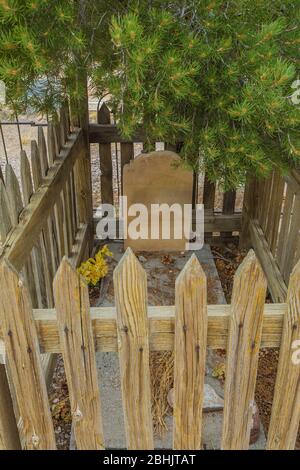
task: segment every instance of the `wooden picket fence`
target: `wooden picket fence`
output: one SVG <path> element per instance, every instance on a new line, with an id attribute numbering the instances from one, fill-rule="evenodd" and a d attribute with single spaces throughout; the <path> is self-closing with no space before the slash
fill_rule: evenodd
<path id="1" fill-rule="evenodd" d="M 285 302 L 289 280 L 292 270 L 300 258 L 300 171 L 293 170 L 288 174 L 283 176 L 274 171 L 268 179 L 262 180 L 251 179 L 246 186 L 243 211 L 243 222 L 242 243 L 253 247 L 263 267 L 268 280 L 268 286 L 274 302 Z"/>
<path id="2" fill-rule="evenodd" d="M 65 255 L 75 259 L 79 251 L 85 249 L 81 245 L 84 240 L 87 245 L 88 226 L 92 218 L 91 189 L 89 183 L 89 171 L 85 171 L 86 167 L 86 146 L 81 129 L 76 129 L 71 132 L 68 108 L 63 108 L 60 112 L 60 118 L 57 122 L 48 124 L 47 145 L 43 127 L 38 127 L 38 142 L 32 140 L 30 160 L 24 150 L 21 151 L 20 160 L 21 186 L 11 165 L 7 163 L 5 169 L 5 177 L 0 178 L 0 257 L 5 258 L 19 271 L 21 271 L 26 279 L 34 308 L 53 307 L 52 283 L 60 262 Z"/>
<path id="3" fill-rule="evenodd" d="M 64 258 L 55 277 L 54 284 L 55 309 L 33 310 L 27 284 L 5 259 L 0 265 L 0 337 L 8 366 L 10 383 L 23 424 L 21 436 L 23 447 L 27 449 L 55 449 L 55 438 L 39 351 L 62 353 L 64 362 L 70 397 L 73 425 L 77 449 L 105 449 L 102 421 L 100 392 L 97 379 L 95 351 L 119 351 L 119 357 L 127 449 L 153 449 L 149 351 L 175 350 L 173 449 L 201 449 L 202 411 L 206 356 L 206 348 L 227 348 L 227 356 L 222 443 L 222 449 L 248 449 L 260 347 L 281 347 L 271 421 L 267 441 L 267 449 L 294 449 L 300 417 L 300 366 L 292 363 L 293 343 L 300 338 L 300 263 L 293 269 L 285 304 L 265 304 L 267 281 L 252 249 L 236 272 L 231 305 L 207 305 L 207 284 L 206 277 L 195 255 L 191 257 L 175 282 L 175 307 L 147 307 L 147 274 L 129 248 L 114 271 L 115 307 L 90 308 L 88 287 L 68 260 Z M 9 448 L 15 444 L 16 431 L 6 409 L 0 416 L 0 445 Z"/>
<path id="4" fill-rule="evenodd" d="M 57 121 L 49 124 L 46 134 L 42 126 L 38 128 L 38 140 L 31 142 L 31 153 L 28 157 L 23 150 L 20 156 L 20 182 L 9 162 L 0 176 L 0 261 L 5 260 L 24 278 L 30 297 L 30 305 L 34 308 L 50 308 L 54 307 L 53 280 L 62 259 L 65 255 L 75 267 L 82 259 L 87 257 L 93 244 L 91 187 L 89 168 L 90 164 L 87 144 L 82 129 L 76 128 L 71 129 L 68 108 L 62 108 Z M 14 421 L 13 413 L 5 411 L 11 409 L 15 398 L 10 396 L 9 385 L 0 353 L 0 413 L 10 416 L 10 422 Z M 51 383 L 53 371 L 56 361 L 56 356 L 41 350 L 40 360 L 47 385 Z M 6 432 L 0 426 L 0 448 L 4 446 L 1 441 Z M 22 421 L 16 408 L 18 426 L 22 429 Z M 1 288 L 0 296 L 4 295 Z"/>

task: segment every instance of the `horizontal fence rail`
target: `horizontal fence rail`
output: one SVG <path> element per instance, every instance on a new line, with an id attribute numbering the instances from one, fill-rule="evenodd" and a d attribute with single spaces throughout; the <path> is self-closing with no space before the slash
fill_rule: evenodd
<path id="1" fill-rule="evenodd" d="M 299 395 L 300 368 L 292 364 L 292 342 L 300 336 L 300 263 L 295 267 L 291 276 L 285 304 L 265 305 L 266 279 L 254 253 L 250 251 L 235 275 L 231 305 L 219 305 L 207 306 L 205 274 L 195 256 L 191 257 L 176 281 L 174 307 L 147 307 L 147 273 L 129 248 L 114 271 L 114 285 L 117 307 L 94 309 L 90 308 L 87 286 L 69 261 L 64 258 L 54 280 L 55 309 L 32 310 L 28 288 L 19 275 L 4 259 L 0 265 L 0 288 L 5 290 L 5 295 L 0 298 L 0 317 L 2 348 L 10 365 L 11 381 L 22 418 L 26 424 L 21 437 L 24 448 L 50 449 L 54 447 L 52 422 L 49 418 L 44 376 L 41 372 L 39 349 L 62 352 L 70 395 L 72 418 L 77 449 L 103 449 L 106 443 L 103 434 L 99 386 L 97 382 L 95 351 L 118 351 L 121 374 L 121 385 L 127 445 L 128 449 L 153 449 L 153 437 L 149 359 L 149 350 L 175 350 L 175 373 L 173 448 L 178 449 L 201 449 L 202 412 L 206 355 L 206 347 L 226 348 L 227 355 L 222 443 L 222 449 L 247 449 L 249 445 L 259 348 L 280 346 L 280 356 L 272 415 L 267 444 L 269 449 L 294 448 L 300 418 Z M 26 403 L 37 403 L 36 408 L 26 407 L 23 398 L 26 388 Z M 0 414 L 0 431 L 6 418 Z"/>

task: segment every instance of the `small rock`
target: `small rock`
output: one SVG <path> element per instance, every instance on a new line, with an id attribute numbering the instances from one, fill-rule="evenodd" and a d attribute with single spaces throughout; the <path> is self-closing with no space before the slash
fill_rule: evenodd
<path id="1" fill-rule="evenodd" d="M 256 403 L 254 402 L 253 406 L 252 423 L 251 431 L 250 436 L 250 445 L 255 443 L 258 439 L 260 434 L 260 420 L 259 411 Z"/>
<path id="2" fill-rule="evenodd" d="M 222 410 L 224 406 L 224 402 L 222 398 L 217 394 L 211 385 L 205 383 L 204 388 L 204 396 L 203 411 L 206 412 L 218 411 Z M 173 408 L 174 404 L 174 389 L 171 389 L 168 394 L 167 400 L 171 408 Z"/>
<path id="3" fill-rule="evenodd" d="M 145 263 L 143 262 L 147 262 L 147 260 L 144 256 L 140 255 L 141 256 L 138 256 L 139 261 Z"/>

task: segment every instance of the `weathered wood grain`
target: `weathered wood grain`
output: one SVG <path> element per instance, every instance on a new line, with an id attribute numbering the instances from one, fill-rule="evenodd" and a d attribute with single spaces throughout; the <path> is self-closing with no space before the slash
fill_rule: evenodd
<path id="1" fill-rule="evenodd" d="M 175 306 L 163 306 L 157 307 L 148 306 L 149 330 L 149 338 L 150 350 L 155 351 L 174 351 L 175 311 Z M 91 316 L 93 327 L 96 351 L 111 352 L 118 352 L 116 317 L 116 307 L 101 307 L 99 308 L 91 308 Z M 230 314 L 230 305 L 208 305 L 208 328 L 207 347 L 214 349 L 226 349 L 228 340 L 228 329 Z M 57 325 L 56 320 L 56 313 L 55 309 L 34 309 L 34 317 L 39 339 L 40 348 L 42 352 L 60 353 L 61 350 Z M 283 319 L 286 308 L 286 304 L 266 304 L 264 308 L 264 315 L 261 347 L 268 348 L 275 348 L 280 346 L 282 331 Z M 3 344 L 0 348 L 0 354 L 4 352 Z M 0 343 L 3 337 L 0 327 Z"/>
<path id="2" fill-rule="evenodd" d="M 1 178 L 0 180 L 0 241 L 3 246 L 5 242 L 7 238 L 7 237 L 13 226 L 10 214 L 9 202 L 7 193 L 6 188 Z"/>
<path id="3" fill-rule="evenodd" d="M 0 305 L 0 321 L 4 337 L 6 360 L 9 365 L 10 375 L 15 392 L 18 407 L 23 424 L 24 445 L 26 449 L 39 449 L 50 450 L 56 448 L 53 426 L 49 406 L 45 381 L 40 360 L 38 340 L 34 322 L 29 294 L 22 281 L 14 270 L 5 261 L 0 264 L 0 284 L 1 288 Z"/>
<path id="4" fill-rule="evenodd" d="M 56 149 L 54 131 L 54 126 L 52 122 L 51 121 L 48 125 L 48 132 L 47 136 L 48 150 L 49 166 L 51 167 L 53 165 L 57 155 L 56 153 Z"/>
<path id="5" fill-rule="evenodd" d="M 23 214 L 22 219 L 14 231 L 13 230 L 9 239 L 9 243 L 5 249 L 4 254 L 17 270 L 22 269 L 24 262 L 24 250 L 29 253 L 33 247 L 44 225 L 45 218 L 50 214 L 53 207 L 77 158 L 79 158 L 83 150 L 83 143 L 81 131 L 72 133 L 60 156 L 56 161 L 54 165 L 49 171 L 41 187 L 32 197 L 29 204 Z"/>
<path id="6" fill-rule="evenodd" d="M 46 142 L 43 127 L 39 125 L 38 130 L 38 145 L 40 157 L 41 165 L 42 176 L 45 177 L 47 174 L 49 167 L 48 159 Z"/>
<path id="7" fill-rule="evenodd" d="M 226 373 L 222 438 L 221 449 L 234 450 L 247 450 L 249 445 L 258 362 L 258 358 L 261 341 L 263 322 L 263 313 L 267 284 L 265 277 L 253 251 L 251 250 L 235 274 L 232 298 L 228 343 L 227 350 Z"/>
<path id="8" fill-rule="evenodd" d="M 114 272 L 114 285 L 117 313 L 117 323 L 122 394 L 127 448 L 132 449 L 153 449 L 153 431 L 151 409 L 151 389 L 149 359 L 148 322 L 147 313 L 147 281 L 145 272 L 129 247 Z"/>
<path id="9" fill-rule="evenodd" d="M 291 272 L 294 267 L 296 250 L 298 241 L 300 237 L 300 194 L 295 196 L 292 215 L 290 224 L 290 228 L 287 240 L 286 241 L 288 247 L 286 251 L 285 258 L 283 264 L 283 276 L 286 283 L 290 282 L 289 281 L 289 277 Z"/>
<path id="10" fill-rule="evenodd" d="M 134 157 L 134 147 L 133 143 L 121 143 L 120 147 L 121 155 L 121 195 L 123 195 L 123 170 L 125 165 L 129 163 Z"/>
<path id="11" fill-rule="evenodd" d="M 38 146 L 36 141 L 32 140 L 34 141 L 31 141 L 31 165 L 33 180 L 34 188 L 35 192 L 37 191 L 42 184 L 43 180 L 43 176 L 42 171 L 40 154 Z"/>
<path id="12" fill-rule="evenodd" d="M 249 228 L 252 244 L 256 254 L 264 270 L 268 283 L 268 287 L 270 291 L 272 298 L 274 302 L 285 302 L 287 292 L 287 288 L 282 275 L 276 262 L 271 252 L 268 244 L 266 240 L 262 229 L 259 224 L 258 220 L 251 220 L 249 223 Z"/>
<path id="13" fill-rule="evenodd" d="M 54 279 L 54 291 L 58 325 L 64 363 L 70 396 L 73 425 L 78 450 L 99 450 L 104 448 L 99 385 L 97 379 L 97 371 L 91 318 L 89 312 L 90 308 L 88 288 L 83 279 L 71 266 L 68 261 L 64 258 Z"/>
<path id="14" fill-rule="evenodd" d="M 192 256 L 176 280 L 175 297 L 175 328 L 174 393 L 174 412 L 173 449 L 184 450 L 193 450 L 201 448 L 202 425 L 202 410 L 204 395 L 204 385 L 206 354 L 207 332 L 207 286 L 206 277 L 195 255 Z"/>
<path id="15" fill-rule="evenodd" d="M 300 331 L 300 262 L 298 262 L 291 275 L 288 289 L 287 300 L 287 310 L 284 316 L 283 331 L 281 342 L 280 353 L 272 410 L 267 443 L 267 449 L 272 450 L 293 450 L 295 446 L 300 420 L 300 365 L 295 361 L 300 357 L 296 353 L 296 347 L 299 349 Z"/>
<path id="16" fill-rule="evenodd" d="M 11 396 L 5 368 L 6 365 L 0 364 L 0 450 L 20 450 L 21 448 L 20 440 L 17 426 L 16 421 L 14 414 L 12 398 Z"/>
<path id="17" fill-rule="evenodd" d="M 13 226 L 17 225 L 19 221 L 19 216 L 23 209 L 23 205 L 19 182 L 11 165 L 7 163 L 5 170 L 5 184 L 9 205 L 10 216 Z"/>
<path id="18" fill-rule="evenodd" d="M 292 213 L 292 209 L 294 200 L 294 192 L 289 184 L 288 184 L 284 203 L 282 220 L 281 223 L 281 227 L 279 235 L 278 246 L 276 257 L 279 266 L 281 271 L 283 271 L 284 262 L 286 257 L 286 253 L 288 249 L 288 244 L 287 244 L 290 227 L 290 222 Z"/>
<path id="19" fill-rule="evenodd" d="M 21 183 L 23 196 L 24 206 L 26 207 L 30 202 L 31 197 L 33 193 L 33 186 L 31 173 L 30 164 L 26 153 L 23 149 L 21 152 L 20 170 L 21 176 Z"/>
<path id="20" fill-rule="evenodd" d="M 101 172 L 101 195 L 102 203 L 113 204 L 113 181 L 112 160 L 111 143 L 100 143 L 99 146 L 100 168 Z M 98 113 L 98 124 L 110 124 L 110 112 L 105 103 L 101 107 Z"/>
<path id="21" fill-rule="evenodd" d="M 227 215 L 231 215 L 234 214 L 235 210 L 236 192 L 237 191 L 228 191 L 224 193 L 223 206 L 223 214 Z M 228 235 L 227 233 L 222 231 L 221 233 L 221 237 L 224 236 L 226 237 Z"/>

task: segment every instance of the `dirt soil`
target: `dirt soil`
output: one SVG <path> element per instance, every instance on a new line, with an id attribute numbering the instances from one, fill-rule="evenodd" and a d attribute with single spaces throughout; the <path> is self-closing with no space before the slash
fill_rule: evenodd
<path id="1" fill-rule="evenodd" d="M 256 386 L 255 399 L 259 409 L 260 415 L 265 432 L 267 434 L 269 427 L 275 384 L 279 354 L 279 348 L 266 348 L 260 350 L 257 380 Z M 238 267 L 248 252 L 238 249 L 237 245 L 232 244 L 222 247 L 212 247 L 212 251 L 214 255 L 217 268 L 227 302 L 230 304 L 233 285 L 234 275 Z M 300 425 L 296 445 L 296 449 L 300 450 Z M 270 296 L 267 296 L 266 303 L 271 302 Z"/>

